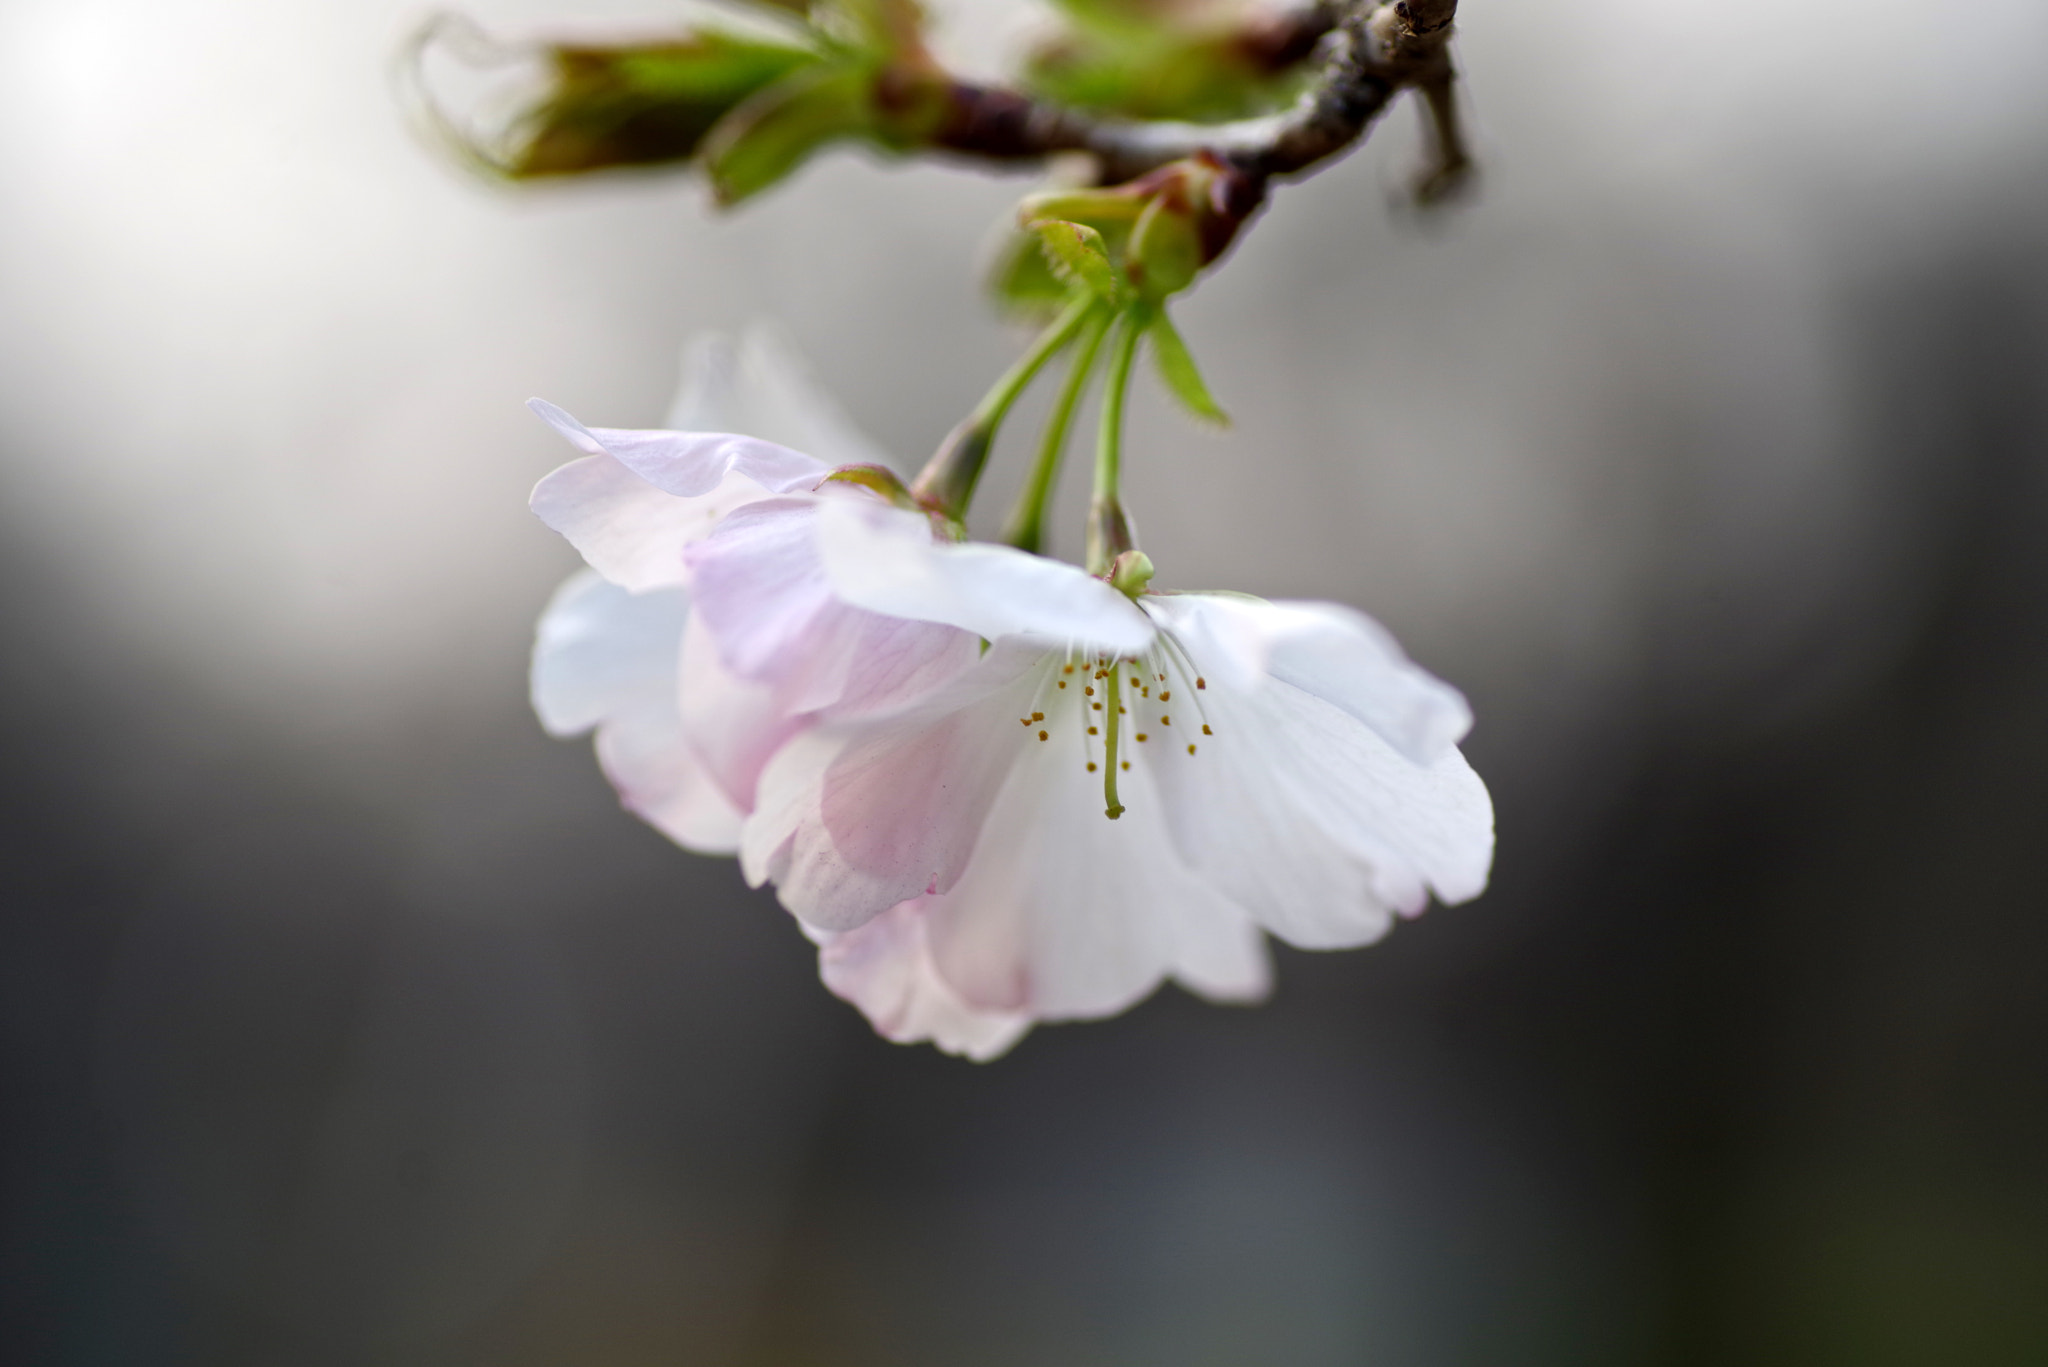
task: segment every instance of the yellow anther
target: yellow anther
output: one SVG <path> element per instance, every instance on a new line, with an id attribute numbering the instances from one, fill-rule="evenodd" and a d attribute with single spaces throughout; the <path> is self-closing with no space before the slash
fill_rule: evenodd
<path id="1" fill-rule="evenodd" d="M 1209 725 L 1205 723 L 1202 728 L 1202 732 L 1205 736 L 1213 734 Z"/>
<path id="2" fill-rule="evenodd" d="M 1034 711 L 1031 715 L 1031 721 L 1035 722 L 1043 720 L 1044 716 L 1043 712 Z"/>
<path id="3" fill-rule="evenodd" d="M 1138 742 L 1144 742 L 1148 738 L 1146 733 L 1136 733 L 1135 738 Z"/>
<path id="4" fill-rule="evenodd" d="M 1045 730 L 1040 730 L 1038 733 L 1038 739 L 1043 742 L 1047 740 L 1049 733 Z"/>
<path id="5" fill-rule="evenodd" d="M 1170 724 L 1170 716 L 1162 715 L 1160 719 L 1160 725 L 1165 726 Z"/>
<path id="6" fill-rule="evenodd" d="M 1193 755 L 1196 753 L 1197 746 L 1192 743 L 1188 745 L 1187 750 L 1188 754 Z"/>

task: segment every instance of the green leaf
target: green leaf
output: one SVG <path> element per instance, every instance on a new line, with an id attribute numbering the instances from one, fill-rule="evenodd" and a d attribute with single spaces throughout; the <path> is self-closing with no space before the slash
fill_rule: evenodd
<path id="1" fill-rule="evenodd" d="M 1147 326 L 1157 371 L 1166 388 L 1194 417 L 1221 427 L 1229 427 L 1231 420 L 1211 395 L 1190 352 L 1163 308 L 1158 308 Z"/>
<path id="2" fill-rule="evenodd" d="M 863 64 L 803 69 L 755 94 L 722 120 L 704 141 L 704 165 L 719 201 L 730 206 L 769 188 L 797 169 L 810 155 L 832 141 L 864 135 L 871 130 L 872 72 Z"/>
<path id="3" fill-rule="evenodd" d="M 1044 219 L 1026 225 L 1038 235 L 1054 275 L 1084 285 L 1100 297 L 1111 302 L 1118 302 L 1122 296 L 1122 286 L 1101 233 L 1092 227 L 1063 220 Z"/>
<path id="4" fill-rule="evenodd" d="M 1084 27 L 1058 35 L 1026 55 L 1020 82 L 1033 94 L 1091 111 L 1132 118 L 1217 122 L 1271 112 L 1290 104 L 1310 78 L 1305 62 L 1272 67 L 1255 57 L 1242 29 L 1181 33 L 1152 30 L 1118 31 L 1103 27 Z"/>

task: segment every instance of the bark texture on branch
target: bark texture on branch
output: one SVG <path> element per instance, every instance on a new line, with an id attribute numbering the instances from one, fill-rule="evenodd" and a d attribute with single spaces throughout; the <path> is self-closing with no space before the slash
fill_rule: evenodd
<path id="1" fill-rule="evenodd" d="M 1212 125 L 1107 119 L 1003 89 L 955 82 L 948 90 L 948 114 L 930 141 L 933 147 L 981 160 L 1017 163 L 1078 151 L 1095 157 L 1100 184 L 1118 184 L 1177 160 L 1205 152 L 1242 174 L 1262 190 L 1268 180 L 1299 175 L 1353 147 L 1401 89 L 1412 86 L 1428 91 L 1438 159 L 1456 175 L 1468 164 L 1454 118 L 1447 118 L 1453 72 L 1447 51 L 1457 0 L 1399 0 L 1374 6 L 1366 0 L 1351 0 L 1314 11 L 1331 17 L 1331 26 L 1321 40 L 1318 78 L 1293 109 L 1264 118 Z"/>

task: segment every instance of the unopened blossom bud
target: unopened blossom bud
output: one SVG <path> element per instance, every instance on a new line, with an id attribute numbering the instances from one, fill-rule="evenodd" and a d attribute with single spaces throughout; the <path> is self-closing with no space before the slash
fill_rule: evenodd
<path id="1" fill-rule="evenodd" d="M 1206 152 L 1170 163 L 1125 184 L 1102 189 L 1064 189 L 1027 196 L 1019 205 L 1019 222 L 1027 227 L 1040 228 L 1049 221 L 1092 230 L 1109 264 L 1119 271 L 1139 298 L 1157 303 L 1187 288 L 1228 249 L 1240 227 L 1263 203 L 1263 189 L 1253 177 Z"/>
<path id="2" fill-rule="evenodd" d="M 1144 592 L 1155 573 L 1155 567 L 1143 551 L 1133 549 L 1119 554 L 1111 564 L 1108 582 L 1127 596 L 1135 599 Z"/>
<path id="3" fill-rule="evenodd" d="M 465 26 L 444 20 L 422 32 L 414 50 L 421 65 L 445 58 L 497 82 L 463 110 L 427 93 L 424 101 L 434 125 L 474 162 L 503 176 L 520 179 L 687 161 L 697 156 L 710 130 L 752 96 L 821 61 L 819 53 L 800 43 L 711 28 L 693 30 L 666 41 L 627 46 L 543 45 L 524 49 L 502 45 Z"/>

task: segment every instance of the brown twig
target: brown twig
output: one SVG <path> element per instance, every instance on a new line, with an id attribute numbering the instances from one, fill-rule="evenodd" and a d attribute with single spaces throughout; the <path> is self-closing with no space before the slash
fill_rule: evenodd
<path id="1" fill-rule="evenodd" d="M 1457 0 L 1398 0 L 1374 6 L 1367 0 L 1350 0 L 1334 8 L 1335 21 L 1323 37 L 1320 75 L 1293 109 L 1270 117 L 1211 125 L 1105 119 L 1005 89 L 962 83 L 949 85 L 946 115 L 929 141 L 933 147 L 975 159 L 1002 163 L 1033 162 L 1064 153 L 1087 153 L 1095 159 L 1099 184 L 1119 184 L 1171 162 L 1205 152 L 1246 177 L 1262 200 L 1266 181 L 1300 175 L 1352 148 L 1401 89 L 1415 87 L 1424 92 L 1438 136 L 1438 163 L 1456 177 L 1470 165 L 1458 133 L 1451 93 L 1454 73 L 1446 53 Z"/>

